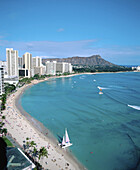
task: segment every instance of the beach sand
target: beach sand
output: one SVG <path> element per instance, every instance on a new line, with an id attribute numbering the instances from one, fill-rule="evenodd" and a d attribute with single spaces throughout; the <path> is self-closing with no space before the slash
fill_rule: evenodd
<path id="1" fill-rule="evenodd" d="M 47 149 L 48 153 L 48 158 L 41 159 L 40 162 L 44 169 L 49 169 L 53 170 L 62 169 L 76 170 L 81 169 L 79 170 L 85 169 L 67 149 L 66 150 L 62 149 L 57 145 L 57 141 L 43 125 L 32 117 L 26 112 L 23 109 L 19 103 L 20 94 L 21 95 L 22 95 L 26 89 L 37 83 L 48 80 L 47 78 L 44 80 L 36 80 L 32 81 L 32 83 L 28 85 L 26 85 L 18 89 L 15 93 L 10 95 L 7 99 L 6 108 L 7 109 L 2 112 L 5 114 L 6 118 L 5 123 L 5 127 L 7 128 L 8 132 L 16 142 L 18 142 L 21 147 L 25 144 L 24 142 L 28 136 L 32 142 L 32 140 L 37 144 L 37 148 L 39 149 L 44 146 Z M 71 76 L 66 76 L 69 77 Z M 56 78 L 58 77 L 53 77 Z"/>

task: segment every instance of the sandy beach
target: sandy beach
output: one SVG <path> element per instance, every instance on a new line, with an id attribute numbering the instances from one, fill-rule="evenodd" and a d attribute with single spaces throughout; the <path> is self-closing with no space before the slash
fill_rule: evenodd
<path id="1" fill-rule="evenodd" d="M 19 105 L 19 101 L 20 95 L 22 95 L 23 94 L 25 89 L 30 87 L 35 84 L 39 83 L 43 81 L 47 81 L 49 79 L 47 78 L 44 80 L 36 80 L 32 81 L 32 83 L 28 85 L 25 85 L 17 90 L 15 93 L 10 95 L 7 99 L 6 108 L 7 109 L 2 112 L 5 114 L 6 118 L 5 123 L 5 127 L 7 128 L 8 132 L 16 142 L 18 142 L 22 148 L 27 137 L 34 141 L 37 145 L 38 150 L 39 149 L 44 146 L 47 149 L 48 153 L 48 158 L 44 158 L 43 160 L 39 160 L 44 169 L 50 169 L 54 170 L 61 169 L 67 169 L 72 170 L 85 169 L 76 159 L 73 155 L 66 150 L 61 149 L 57 144 L 58 143 L 56 140 L 42 124 L 33 118 L 27 113 L 23 110 L 23 108 Z M 46 133 L 47 131 L 47 135 L 45 135 Z M 72 75 L 71 75 L 69 76 L 74 76 Z M 53 78 L 58 78 L 56 77 L 55 77 Z"/>

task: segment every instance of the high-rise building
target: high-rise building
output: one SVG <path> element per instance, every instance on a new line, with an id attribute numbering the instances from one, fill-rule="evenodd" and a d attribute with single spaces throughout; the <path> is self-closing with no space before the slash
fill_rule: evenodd
<path id="1" fill-rule="evenodd" d="M 0 67 L 0 94 L 1 96 L 4 92 L 4 74 L 3 67 Z"/>
<path id="2" fill-rule="evenodd" d="M 68 69 L 69 71 L 67 72 L 72 73 L 72 67 L 71 63 L 68 63 Z"/>
<path id="3" fill-rule="evenodd" d="M 46 67 L 44 66 L 40 66 L 42 67 L 34 67 L 34 74 L 44 75 L 46 71 Z"/>
<path id="4" fill-rule="evenodd" d="M 16 76 L 18 77 L 18 51 L 17 50 L 13 50 L 13 48 L 6 48 L 6 52 L 7 66 L 8 76 L 13 76 L 11 77 Z"/>
<path id="5" fill-rule="evenodd" d="M 56 75 L 56 63 L 58 62 L 54 61 L 52 62 L 48 61 L 44 64 L 46 65 L 46 74 L 49 75 Z"/>
<path id="6" fill-rule="evenodd" d="M 23 68 L 23 66 L 22 57 L 18 57 L 18 68 Z"/>
<path id="7" fill-rule="evenodd" d="M 62 62 L 58 62 L 56 66 L 56 72 L 61 73 L 63 74 L 65 71 L 65 64 Z"/>
<path id="8" fill-rule="evenodd" d="M 5 75 L 9 74 L 8 73 L 7 68 L 7 62 L 5 61 L 0 61 L 0 67 L 3 67 L 4 76 Z"/>
<path id="9" fill-rule="evenodd" d="M 42 58 L 37 56 L 38 57 L 34 57 L 32 58 L 33 64 L 34 74 L 44 75 L 46 71 L 46 67 L 44 66 L 43 66 L 42 62 Z"/>
<path id="10" fill-rule="evenodd" d="M 33 62 L 33 68 L 36 67 L 41 67 L 42 65 L 42 58 L 37 56 L 38 57 L 34 57 L 32 58 Z"/>
<path id="11" fill-rule="evenodd" d="M 63 74 L 64 73 L 72 73 L 72 67 L 71 63 L 59 62 L 56 64 L 56 72 Z"/>
<path id="12" fill-rule="evenodd" d="M 33 72 L 32 61 L 32 54 L 31 54 L 27 52 L 23 55 L 23 57 L 22 61 L 23 67 L 25 70 L 28 70 L 28 77 L 32 77 L 33 76 Z"/>

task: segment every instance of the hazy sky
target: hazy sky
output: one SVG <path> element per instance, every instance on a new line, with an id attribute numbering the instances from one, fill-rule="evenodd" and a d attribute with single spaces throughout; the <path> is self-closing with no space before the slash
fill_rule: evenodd
<path id="1" fill-rule="evenodd" d="M 116 64 L 136 64 L 140 65 L 140 0 L 0 0 L 0 60 L 6 60 L 6 48 L 13 48 L 19 51 L 19 56 L 23 56 L 24 52 L 29 52 L 33 54 L 33 56 L 52 57 L 90 56 L 95 54 L 99 54 L 105 59 Z"/>

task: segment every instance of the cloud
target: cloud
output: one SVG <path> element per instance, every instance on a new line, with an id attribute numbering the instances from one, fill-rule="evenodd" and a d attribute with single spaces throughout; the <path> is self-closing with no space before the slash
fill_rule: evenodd
<path id="1" fill-rule="evenodd" d="M 62 28 L 60 28 L 56 31 L 59 32 L 63 32 L 65 30 Z"/>
<path id="2" fill-rule="evenodd" d="M 90 40 L 72 41 L 63 42 L 47 41 L 40 41 L 24 42 L 8 41 L 4 40 L 0 40 L 0 46 L 7 48 L 11 48 L 9 47 L 16 49 L 20 51 L 24 51 L 33 52 L 37 54 L 38 55 L 47 56 L 45 55 L 51 56 L 64 57 L 76 55 L 82 55 L 83 53 L 83 56 L 86 55 L 86 50 L 88 50 L 88 46 L 96 41 L 97 40 Z"/>
<path id="3" fill-rule="evenodd" d="M 33 54 L 33 56 L 40 56 L 43 58 L 54 58 L 58 57 L 62 58 L 76 56 L 90 56 L 95 54 L 99 54 L 100 55 L 105 59 L 111 62 L 119 63 L 123 60 L 124 62 L 128 60 L 128 59 L 133 61 L 134 57 L 135 57 L 140 64 L 140 46 L 126 46 L 128 47 L 122 46 L 116 46 L 104 47 L 106 46 L 98 47 L 97 44 L 99 44 L 96 39 L 92 39 L 92 40 L 69 41 L 64 42 L 48 41 L 36 41 L 24 42 L 14 41 L 0 40 L 0 47 L 4 49 L 5 48 L 13 48 L 19 51 L 19 56 L 22 56 L 25 52 L 29 52 Z"/>

